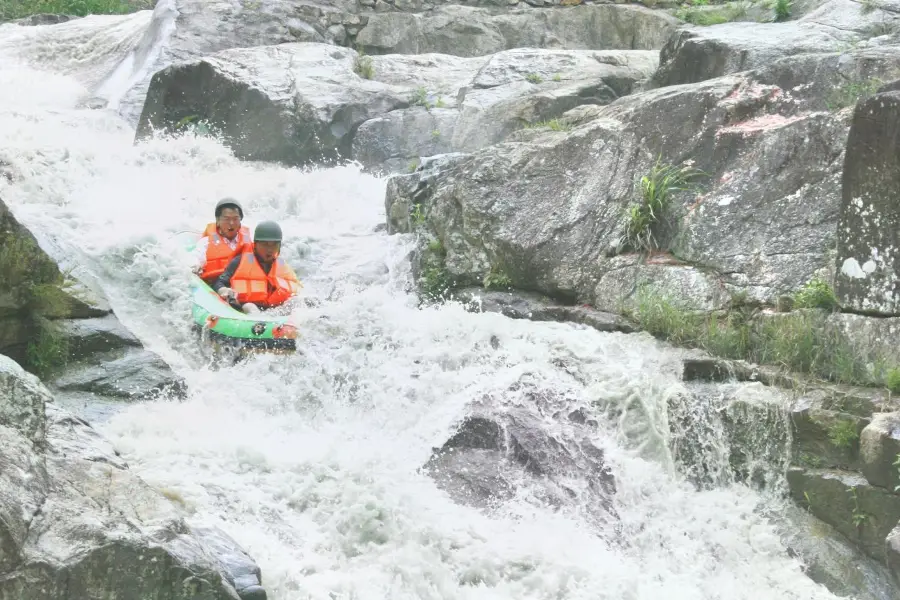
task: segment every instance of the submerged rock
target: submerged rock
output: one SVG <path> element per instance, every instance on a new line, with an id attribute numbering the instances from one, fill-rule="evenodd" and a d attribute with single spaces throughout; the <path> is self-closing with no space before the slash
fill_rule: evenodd
<path id="1" fill-rule="evenodd" d="M 45 445 L 35 446 L 24 434 L 6 423 L 1 423 L 0 480 L 0 597 L 21 600 L 37 600 L 104 597 L 155 598 L 162 600 L 246 600 L 262 598 L 259 568 L 225 533 L 202 530 L 196 534 L 181 516 L 177 505 L 134 475 L 111 446 L 84 421 L 56 407 L 40 382 L 6 357 L 0 357 L 5 386 L 0 389 L 0 406 L 3 414 L 14 414 L 46 404 L 38 417 L 46 431 Z"/>
<path id="2" fill-rule="evenodd" d="M 541 414 L 554 402 L 550 401 L 543 406 L 539 398 L 545 395 L 555 397 L 554 393 L 535 389 L 527 384 L 520 384 L 510 389 L 510 394 L 523 394 L 533 401 L 523 406 L 507 406 L 488 399 L 473 404 L 454 432 L 441 448 L 436 448 L 423 470 L 457 502 L 481 508 L 488 508 L 508 500 L 520 493 L 532 495 L 541 502 L 559 508 L 575 505 L 592 507 L 592 520 L 602 523 L 616 515 L 611 503 L 615 490 L 615 478 L 604 460 L 603 451 L 592 442 L 591 426 L 577 410 L 563 408 L 560 414 Z"/>

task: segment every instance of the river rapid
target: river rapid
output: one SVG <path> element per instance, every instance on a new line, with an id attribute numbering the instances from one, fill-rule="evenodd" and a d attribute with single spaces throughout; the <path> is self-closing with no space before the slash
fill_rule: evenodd
<path id="1" fill-rule="evenodd" d="M 385 181 L 350 166 L 304 170 L 241 162 L 214 139 L 187 135 L 133 144 L 134 125 L 115 111 L 131 77 L 115 68 L 138 44 L 150 22 L 149 11 L 127 16 L 92 17 L 54 26 L 0 25 L 0 194 L 21 221 L 78 267 L 74 273 L 97 278 L 120 319 L 188 381 L 187 398 L 126 405 L 96 427 L 112 440 L 136 473 L 183 504 L 189 519 L 222 526 L 257 560 L 273 600 L 457 600 L 822 600 L 836 597 L 804 575 L 799 561 L 789 556 L 776 526 L 764 516 L 779 502 L 736 483 L 699 491 L 684 479 L 672 462 L 667 403 L 683 392 L 679 354 L 644 335 L 607 334 L 574 325 L 510 320 L 494 314 L 473 314 L 455 303 L 423 309 L 408 291 L 410 237 L 383 233 Z M 472 401 L 486 397 L 512 406 L 525 400 L 509 387 L 522 380 L 562 393 L 572 407 L 583 407 L 601 422 L 595 434 L 616 477 L 616 526 L 600 527 L 587 518 L 591 506 L 546 506 L 526 489 L 490 512 L 457 505 L 419 469 L 452 432 Z M 303 301 L 292 314 L 302 332 L 301 353 L 292 357 L 260 356 L 222 370 L 208 364 L 189 333 L 188 254 L 184 248 L 185 232 L 199 232 L 211 218 L 214 203 L 226 194 L 242 200 L 250 229 L 260 220 L 277 219 L 287 236 L 282 253 L 303 279 Z M 90 109 L 98 95 L 110 104 Z"/>

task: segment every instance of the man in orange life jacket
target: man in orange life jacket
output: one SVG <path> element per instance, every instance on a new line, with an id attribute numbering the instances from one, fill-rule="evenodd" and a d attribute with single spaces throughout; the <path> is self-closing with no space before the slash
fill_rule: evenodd
<path id="1" fill-rule="evenodd" d="M 224 271 L 229 262 L 244 251 L 248 249 L 251 242 L 249 229 L 241 225 L 244 214 L 241 206 L 234 198 L 224 198 L 217 203 L 215 209 L 216 222 L 208 224 L 196 246 L 196 258 L 197 262 L 193 271 L 208 284 L 212 284 Z"/>
<path id="2" fill-rule="evenodd" d="M 253 313 L 282 304 L 298 292 L 301 286 L 299 279 L 294 271 L 279 255 L 282 238 L 281 226 L 272 221 L 262 221 L 255 229 L 253 243 L 229 263 L 212 287 L 221 297 L 238 306 L 246 313 Z"/>

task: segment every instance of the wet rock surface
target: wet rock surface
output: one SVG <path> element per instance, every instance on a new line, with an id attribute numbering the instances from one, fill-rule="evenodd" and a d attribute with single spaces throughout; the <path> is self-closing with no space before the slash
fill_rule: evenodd
<path id="1" fill-rule="evenodd" d="M 588 422 L 583 413 L 572 407 L 566 408 L 566 402 L 553 391 L 539 389 L 524 381 L 510 388 L 509 395 L 532 401 L 516 406 L 485 399 L 472 404 L 452 435 L 440 448 L 436 448 L 423 470 L 457 502 L 481 508 L 490 508 L 521 494 L 558 508 L 574 505 L 593 507 L 592 519 L 603 524 L 616 516 L 611 502 L 615 491 L 615 478 L 604 461 L 602 450 L 591 441 L 593 423 Z"/>
<path id="2" fill-rule="evenodd" d="M 42 384 L 8 358 L 0 357 L 4 384 L 0 389 L 0 406 L 4 415 L 30 413 L 31 418 L 0 422 L 0 435 L 2 439 L 0 505 L 0 597 L 23 600 L 110 597 L 151 597 L 169 600 L 246 600 L 263 598 L 259 568 L 224 532 L 200 528 L 197 532 L 183 519 L 176 504 L 132 474 L 115 450 L 86 422 L 57 407 Z M 37 444 L 25 436 L 34 434 L 31 422 L 37 419 L 46 435 Z"/>

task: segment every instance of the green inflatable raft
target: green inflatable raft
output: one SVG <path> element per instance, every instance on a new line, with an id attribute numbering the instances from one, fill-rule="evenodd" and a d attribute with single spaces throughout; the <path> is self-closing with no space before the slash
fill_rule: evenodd
<path id="1" fill-rule="evenodd" d="M 224 300 L 196 275 L 192 275 L 192 318 L 195 327 L 208 336 L 212 342 L 232 344 L 243 350 L 282 351 L 296 351 L 297 328 L 288 322 L 289 316 L 266 315 L 266 313 L 246 314 L 236 309 Z"/>
<path id="2" fill-rule="evenodd" d="M 229 346 L 243 352 L 292 352 L 296 350 L 297 328 L 288 322 L 290 317 L 265 313 L 247 314 L 235 308 L 222 298 L 198 276 L 192 274 L 190 288 L 192 299 L 192 320 L 195 331 L 206 337 L 217 346 Z M 187 251 L 192 251 L 199 235 L 195 234 L 186 244 Z"/>

